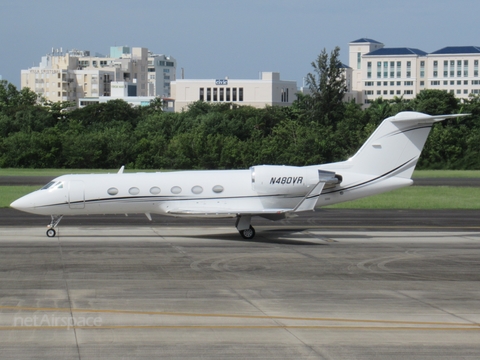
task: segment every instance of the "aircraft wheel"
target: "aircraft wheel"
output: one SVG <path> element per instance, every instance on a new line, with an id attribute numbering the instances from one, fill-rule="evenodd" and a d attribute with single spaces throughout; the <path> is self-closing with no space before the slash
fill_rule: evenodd
<path id="1" fill-rule="evenodd" d="M 239 231 L 240 235 L 245 239 L 253 239 L 255 235 L 255 231 L 253 227 L 251 226 L 247 229 Z"/>
<path id="2" fill-rule="evenodd" d="M 56 233 L 56 231 L 55 230 L 51 228 L 52 229 L 48 229 L 46 233 L 47 236 L 50 237 L 55 237 Z"/>

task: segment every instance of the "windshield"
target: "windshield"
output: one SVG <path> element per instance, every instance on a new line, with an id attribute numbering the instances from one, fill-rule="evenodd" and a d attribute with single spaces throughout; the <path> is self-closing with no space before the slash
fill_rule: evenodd
<path id="1" fill-rule="evenodd" d="M 53 181 L 52 181 L 48 183 L 39 190 L 43 190 L 57 188 L 63 188 L 63 182 Z"/>

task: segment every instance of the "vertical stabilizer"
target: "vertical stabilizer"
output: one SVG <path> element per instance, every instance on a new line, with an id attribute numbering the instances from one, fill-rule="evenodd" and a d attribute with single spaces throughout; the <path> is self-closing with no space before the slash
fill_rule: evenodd
<path id="1" fill-rule="evenodd" d="M 467 114 L 441 115 L 433 116 L 417 112 L 401 112 L 396 115 L 385 119 L 353 157 L 347 161 L 351 166 L 349 171 L 366 174 L 380 176 L 395 176 L 410 179 L 413 172 L 432 126 L 436 122 L 451 118 L 469 115 Z"/>

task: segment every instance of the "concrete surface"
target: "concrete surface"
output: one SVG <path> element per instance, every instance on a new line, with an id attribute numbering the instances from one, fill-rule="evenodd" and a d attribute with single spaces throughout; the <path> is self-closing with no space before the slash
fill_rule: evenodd
<path id="1" fill-rule="evenodd" d="M 155 226 L 114 227 L 106 226 L 60 226 L 58 238 L 47 238 L 42 227 L 0 227 L 0 358 L 5 359 L 126 359 L 131 358 L 212 359 L 479 359 L 480 348 L 480 230 L 436 231 L 331 231 L 312 227 L 301 229 L 258 227 L 255 241 L 242 240 L 233 227 Z M 78 326 L 69 326 L 75 320 Z"/>

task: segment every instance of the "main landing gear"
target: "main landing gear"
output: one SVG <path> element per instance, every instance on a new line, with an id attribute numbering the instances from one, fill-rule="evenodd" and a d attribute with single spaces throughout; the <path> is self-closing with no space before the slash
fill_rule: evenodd
<path id="1" fill-rule="evenodd" d="M 51 221 L 49 225 L 47 226 L 48 230 L 46 232 L 47 237 L 55 237 L 56 233 L 55 227 L 58 225 L 63 217 L 63 215 L 58 216 L 54 215 L 51 215 Z"/>
<path id="2" fill-rule="evenodd" d="M 251 223 L 251 216 L 247 215 L 243 215 L 245 216 L 238 216 L 237 219 L 236 223 L 236 227 L 242 237 L 242 238 L 247 239 L 249 240 L 254 238 L 255 234 L 255 229 L 251 226 L 250 221 Z"/>

